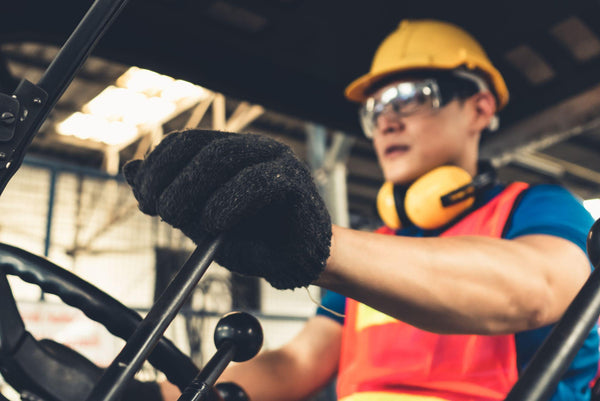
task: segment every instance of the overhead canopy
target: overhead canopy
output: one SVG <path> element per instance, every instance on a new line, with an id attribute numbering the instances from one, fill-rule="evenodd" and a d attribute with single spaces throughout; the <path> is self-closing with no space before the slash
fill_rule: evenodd
<path id="1" fill-rule="evenodd" d="M 199 1 L 177 0 L 137 0 L 130 3 L 99 44 L 96 53 L 123 63 L 138 65 L 195 82 L 241 99 L 250 99 L 267 107 L 352 132 L 358 131 L 353 106 L 342 97 L 343 89 L 352 80 L 367 71 L 374 51 L 380 41 L 404 18 L 437 18 L 455 22 L 475 35 L 485 47 L 493 61 L 504 74 L 512 96 L 511 102 L 503 114 L 504 121 L 510 123 L 545 108 L 600 82 L 600 47 L 597 36 L 600 32 L 600 4 L 595 1 L 507 1 L 499 2 L 467 1 L 451 2 L 443 0 L 414 2 L 391 0 L 350 1 L 294 0 L 219 0 Z M 48 1 L 32 0 L 4 4 L 0 40 L 38 40 L 59 44 L 63 43 L 91 3 L 75 0 Z"/>

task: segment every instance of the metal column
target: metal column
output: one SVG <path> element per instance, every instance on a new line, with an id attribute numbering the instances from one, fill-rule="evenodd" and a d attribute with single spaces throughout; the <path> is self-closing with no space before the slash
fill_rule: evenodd
<path id="1" fill-rule="evenodd" d="M 327 206 L 333 223 L 340 226 L 349 227 L 349 221 L 346 162 L 353 143 L 353 139 L 340 132 L 334 133 L 331 144 L 327 150 L 327 133 L 324 127 L 308 123 L 306 131 L 307 135 L 307 158 L 319 191 Z"/>

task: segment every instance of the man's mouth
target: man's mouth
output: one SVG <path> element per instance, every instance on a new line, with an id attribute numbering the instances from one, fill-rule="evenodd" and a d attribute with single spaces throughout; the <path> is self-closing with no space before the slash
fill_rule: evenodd
<path id="1" fill-rule="evenodd" d="M 392 156 L 404 153 L 409 150 L 409 146 L 405 145 L 393 145 L 388 147 L 387 147 L 384 152 L 385 156 Z"/>

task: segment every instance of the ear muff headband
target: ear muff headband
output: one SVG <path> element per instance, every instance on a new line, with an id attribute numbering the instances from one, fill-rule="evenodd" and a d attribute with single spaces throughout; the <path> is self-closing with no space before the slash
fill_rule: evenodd
<path id="1" fill-rule="evenodd" d="M 435 169 L 422 176 L 408 187 L 395 186 L 390 182 L 384 183 L 377 196 L 377 206 L 379 214 L 386 226 L 396 229 L 412 224 L 424 229 L 430 230 L 444 226 L 473 205 L 476 196 L 483 190 L 488 188 L 495 180 L 495 174 L 492 168 L 483 168 L 481 173 L 473 179 L 470 174 L 461 168 L 454 166 L 443 166 Z"/>

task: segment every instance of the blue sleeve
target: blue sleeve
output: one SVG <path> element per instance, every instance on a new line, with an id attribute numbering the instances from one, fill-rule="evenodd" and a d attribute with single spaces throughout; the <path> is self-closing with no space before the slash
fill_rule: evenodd
<path id="1" fill-rule="evenodd" d="M 537 185 L 530 188 L 525 194 L 513 215 L 510 228 L 504 238 L 510 239 L 529 234 L 544 234 L 557 236 L 569 240 L 586 252 L 586 243 L 587 235 L 594 221 L 592 217 L 584 207 L 582 202 L 565 189 L 556 185 Z"/>
<path id="2" fill-rule="evenodd" d="M 328 309 L 332 310 L 342 315 L 345 313 L 346 299 L 345 297 L 339 294 L 332 291 L 327 291 L 323 297 L 321 301 L 321 305 Z M 336 315 L 325 309 L 320 306 L 315 314 L 328 317 L 338 322 L 343 325 L 344 323 L 344 318 Z"/>

